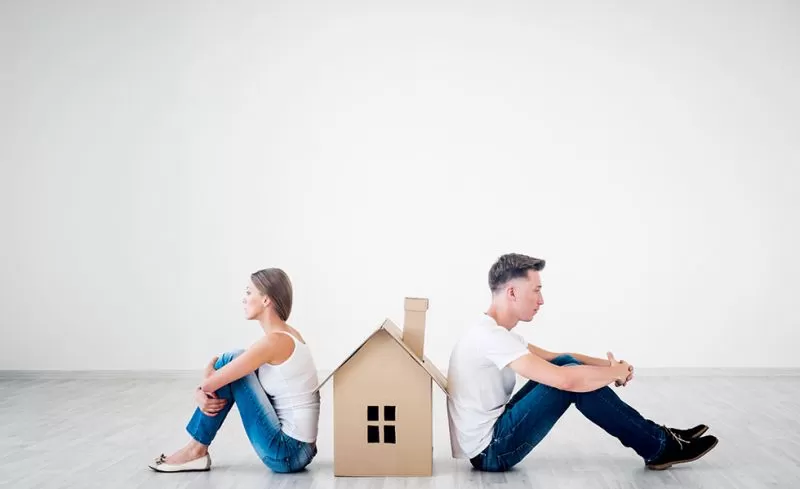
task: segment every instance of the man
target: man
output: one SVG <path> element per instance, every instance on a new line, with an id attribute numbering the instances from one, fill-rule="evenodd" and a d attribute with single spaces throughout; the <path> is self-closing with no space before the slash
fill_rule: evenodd
<path id="1" fill-rule="evenodd" d="M 578 354 L 557 354 L 529 344 L 519 335 L 511 331 L 520 321 L 530 322 L 543 304 L 540 273 L 546 264 L 543 260 L 519 254 L 507 254 L 500 257 L 489 271 L 489 283 L 492 293 L 492 304 L 459 339 L 450 357 L 448 376 L 448 411 L 452 452 L 454 458 L 468 458 L 476 469 L 487 471 L 505 471 L 521 461 L 546 435 L 572 403 L 590 420 L 642 457 L 648 469 L 663 470 L 675 464 L 698 460 L 719 442 L 715 436 L 702 436 L 709 427 L 701 425 L 685 430 L 667 428 L 645 418 L 624 402 L 607 386 L 612 383 L 622 386 L 633 379 L 633 367 L 623 361 L 616 361 L 610 352 L 606 360 Z M 517 374 L 530 380 L 511 398 Z"/>

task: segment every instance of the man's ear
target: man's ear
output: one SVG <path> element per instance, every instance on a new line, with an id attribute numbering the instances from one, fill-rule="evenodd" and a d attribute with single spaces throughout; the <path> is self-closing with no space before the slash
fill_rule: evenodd
<path id="1" fill-rule="evenodd" d="M 509 285 L 506 290 L 507 295 L 510 300 L 515 301 L 517 300 L 517 295 L 515 286 Z"/>

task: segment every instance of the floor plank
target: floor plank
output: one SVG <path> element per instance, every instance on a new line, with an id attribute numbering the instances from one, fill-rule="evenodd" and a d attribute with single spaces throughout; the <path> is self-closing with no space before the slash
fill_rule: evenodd
<path id="1" fill-rule="evenodd" d="M 160 453 L 175 450 L 188 440 L 183 428 L 192 412 L 192 380 L 103 379 L 87 380 L 51 379 L 0 379 L 0 487 L 29 488 L 213 488 L 362 489 L 517 488 L 632 488 L 792 488 L 800 486 L 800 377 L 642 377 L 618 392 L 644 415 L 661 423 L 684 428 L 704 421 L 721 440 L 717 448 L 700 461 L 661 472 L 646 471 L 636 455 L 582 417 L 578 411 L 571 408 L 545 440 L 513 471 L 499 474 L 477 472 L 465 461 L 454 461 L 450 456 L 444 396 L 434 391 L 434 476 L 429 478 L 337 478 L 332 476 L 332 392 L 329 385 L 324 390 L 318 456 L 305 472 L 298 474 L 274 474 L 259 463 L 244 434 L 237 411 L 233 411 L 211 448 L 214 469 L 207 473 L 181 474 L 155 474 L 145 464 Z"/>

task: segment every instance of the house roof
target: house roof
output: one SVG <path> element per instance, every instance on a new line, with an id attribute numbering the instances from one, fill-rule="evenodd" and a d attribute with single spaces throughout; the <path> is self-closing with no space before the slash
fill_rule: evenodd
<path id="1" fill-rule="evenodd" d="M 414 354 L 410 348 L 402 339 L 402 332 L 391 320 L 386 319 L 378 328 L 365 338 L 365 340 L 352 352 L 319 384 L 315 390 L 318 390 L 333 377 L 336 372 L 344 365 L 372 338 L 381 331 L 386 331 L 419 366 L 425 370 L 432 379 L 442 390 L 447 395 L 447 379 L 430 360 L 430 359 L 423 355 L 423 359 L 421 359 Z"/>

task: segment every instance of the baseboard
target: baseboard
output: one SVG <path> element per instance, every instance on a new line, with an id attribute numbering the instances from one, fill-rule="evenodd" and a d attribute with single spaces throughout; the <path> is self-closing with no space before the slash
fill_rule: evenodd
<path id="1" fill-rule="evenodd" d="M 127 379 L 132 380 L 167 380 L 198 379 L 202 378 L 203 370 L 0 370 L 0 380 L 64 380 L 68 379 L 83 380 Z"/>
<path id="2" fill-rule="evenodd" d="M 125 379 L 134 380 L 169 380 L 198 379 L 202 377 L 202 370 L 0 370 L 0 380 L 62 380 L 66 379 L 83 380 Z M 736 367 L 712 368 L 662 367 L 664 368 L 648 367 L 650 368 L 636 368 L 636 377 L 679 377 L 683 378 L 696 377 L 800 377 L 800 368 L 752 368 Z M 331 370 L 320 370 L 318 374 L 321 380 L 327 377 Z"/>
<path id="3" fill-rule="evenodd" d="M 766 368 L 756 367 L 752 368 L 742 367 L 723 367 L 715 368 L 705 367 L 701 368 L 683 367 L 649 367 L 645 368 L 635 368 L 635 375 L 638 377 L 796 377 L 800 376 L 800 368 Z"/>

